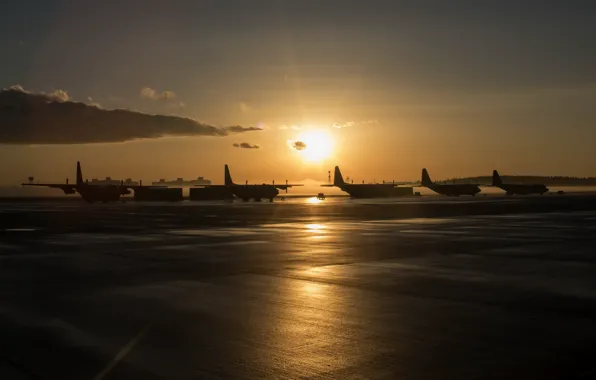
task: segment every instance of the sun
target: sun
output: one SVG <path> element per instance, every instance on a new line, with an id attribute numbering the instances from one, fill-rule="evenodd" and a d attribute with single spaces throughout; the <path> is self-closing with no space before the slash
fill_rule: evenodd
<path id="1" fill-rule="evenodd" d="M 296 144 L 301 142 L 303 147 L 299 152 L 305 161 L 312 162 L 320 162 L 326 159 L 332 154 L 334 142 L 332 136 L 328 131 L 316 129 L 306 131 L 300 134 L 294 144 Z"/>

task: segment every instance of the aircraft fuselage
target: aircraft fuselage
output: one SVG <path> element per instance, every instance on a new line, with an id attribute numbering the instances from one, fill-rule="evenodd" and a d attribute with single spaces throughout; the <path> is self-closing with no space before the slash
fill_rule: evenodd
<path id="1" fill-rule="evenodd" d="M 101 187 L 97 186 L 83 185 L 79 185 L 76 189 L 83 199 L 88 202 L 115 202 L 119 201 L 122 194 L 124 193 L 126 194 L 131 192 L 125 188 L 123 192 L 123 189 L 119 186 L 103 186 Z"/>
<path id="2" fill-rule="evenodd" d="M 352 198 L 383 198 L 413 195 L 412 189 L 403 187 L 395 187 L 391 185 L 373 184 L 344 184 L 337 186 L 343 191 L 348 193 Z"/>
<path id="3" fill-rule="evenodd" d="M 470 195 L 474 196 L 482 190 L 476 185 L 470 184 L 446 185 L 434 184 L 434 183 L 425 187 L 429 188 L 439 194 L 449 196 Z"/>
<path id="4" fill-rule="evenodd" d="M 507 192 L 507 195 L 518 195 L 543 194 L 548 192 L 548 188 L 544 185 L 539 184 L 535 185 L 511 184 L 503 184 L 496 186 Z"/>
<path id="5" fill-rule="evenodd" d="M 232 188 L 233 194 L 237 197 L 245 201 L 251 200 L 259 201 L 262 199 L 267 199 L 272 200 L 279 194 L 279 190 L 273 185 L 261 184 L 263 185 L 233 185 Z"/>

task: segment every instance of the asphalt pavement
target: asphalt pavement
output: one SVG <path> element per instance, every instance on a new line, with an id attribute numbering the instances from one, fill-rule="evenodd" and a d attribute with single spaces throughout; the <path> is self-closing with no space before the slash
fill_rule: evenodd
<path id="1" fill-rule="evenodd" d="M 0 202 L 0 379 L 362 379 L 503 379 L 586 379 L 596 377 L 592 351 L 596 340 L 596 197 L 588 196 L 450 199 L 435 197 L 402 201 L 301 200 L 270 203 L 86 204 L 79 202 Z"/>

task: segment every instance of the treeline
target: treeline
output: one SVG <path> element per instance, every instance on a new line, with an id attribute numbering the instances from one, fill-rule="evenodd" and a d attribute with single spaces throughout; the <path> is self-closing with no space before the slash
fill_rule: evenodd
<path id="1" fill-rule="evenodd" d="M 502 182 L 508 184 L 539 184 L 565 186 L 596 186 L 596 177 L 582 177 L 560 176 L 512 176 L 502 175 L 501 178 Z M 492 182 L 492 176 L 479 176 L 477 177 L 453 178 L 441 181 L 436 181 L 437 183 L 462 184 L 477 184 L 490 185 Z"/>

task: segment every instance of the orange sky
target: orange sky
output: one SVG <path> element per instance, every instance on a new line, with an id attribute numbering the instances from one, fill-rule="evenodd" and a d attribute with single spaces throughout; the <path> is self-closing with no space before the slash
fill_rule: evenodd
<path id="1" fill-rule="evenodd" d="M 495 168 L 506 174 L 595 176 L 594 142 L 596 138 L 596 87 L 593 10 L 552 2 L 543 7 L 492 1 L 456 6 L 441 2 L 418 6 L 398 1 L 374 5 L 356 1 L 305 2 L 288 0 L 273 6 L 268 1 L 212 3 L 182 1 L 172 4 L 149 2 L 140 9 L 135 2 L 122 1 L 117 10 L 109 5 L 46 1 L 34 9 L 17 4 L 0 15 L 0 22 L 7 30 L 0 37 L 0 50 L 6 53 L 0 78 L 0 88 L 21 85 L 23 90 L 99 107 L 103 110 L 126 109 L 139 113 L 180 116 L 219 128 L 229 126 L 258 127 L 264 130 L 206 136 L 154 138 L 102 144 L 28 145 L 26 141 L 50 126 L 42 123 L 24 133 L 13 121 L 0 124 L 0 147 L 0 184 L 17 184 L 32 175 L 41 180 L 56 181 L 73 176 L 76 160 L 82 161 L 85 176 L 145 179 L 204 176 L 221 183 L 224 164 L 229 164 L 237 181 L 303 180 L 326 181 L 328 171 L 338 164 L 349 178 L 368 181 L 418 179 L 421 167 L 427 167 L 436 179 L 490 174 Z M 298 152 L 290 144 L 312 130 L 324 131 L 332 147 L 315 140 L 308 143 L 324 153 Z M 87 124 L 84 120 L 69 122 L 72 135 Z M 240 144 L 259 145 L 258 150 L 233 146 Z M 0 117 L 11 114 L 0 107 Z M 142 124 L 135 131 L 144 136 Z M 14 136 L 22 139 L 14 146 Z"/>

